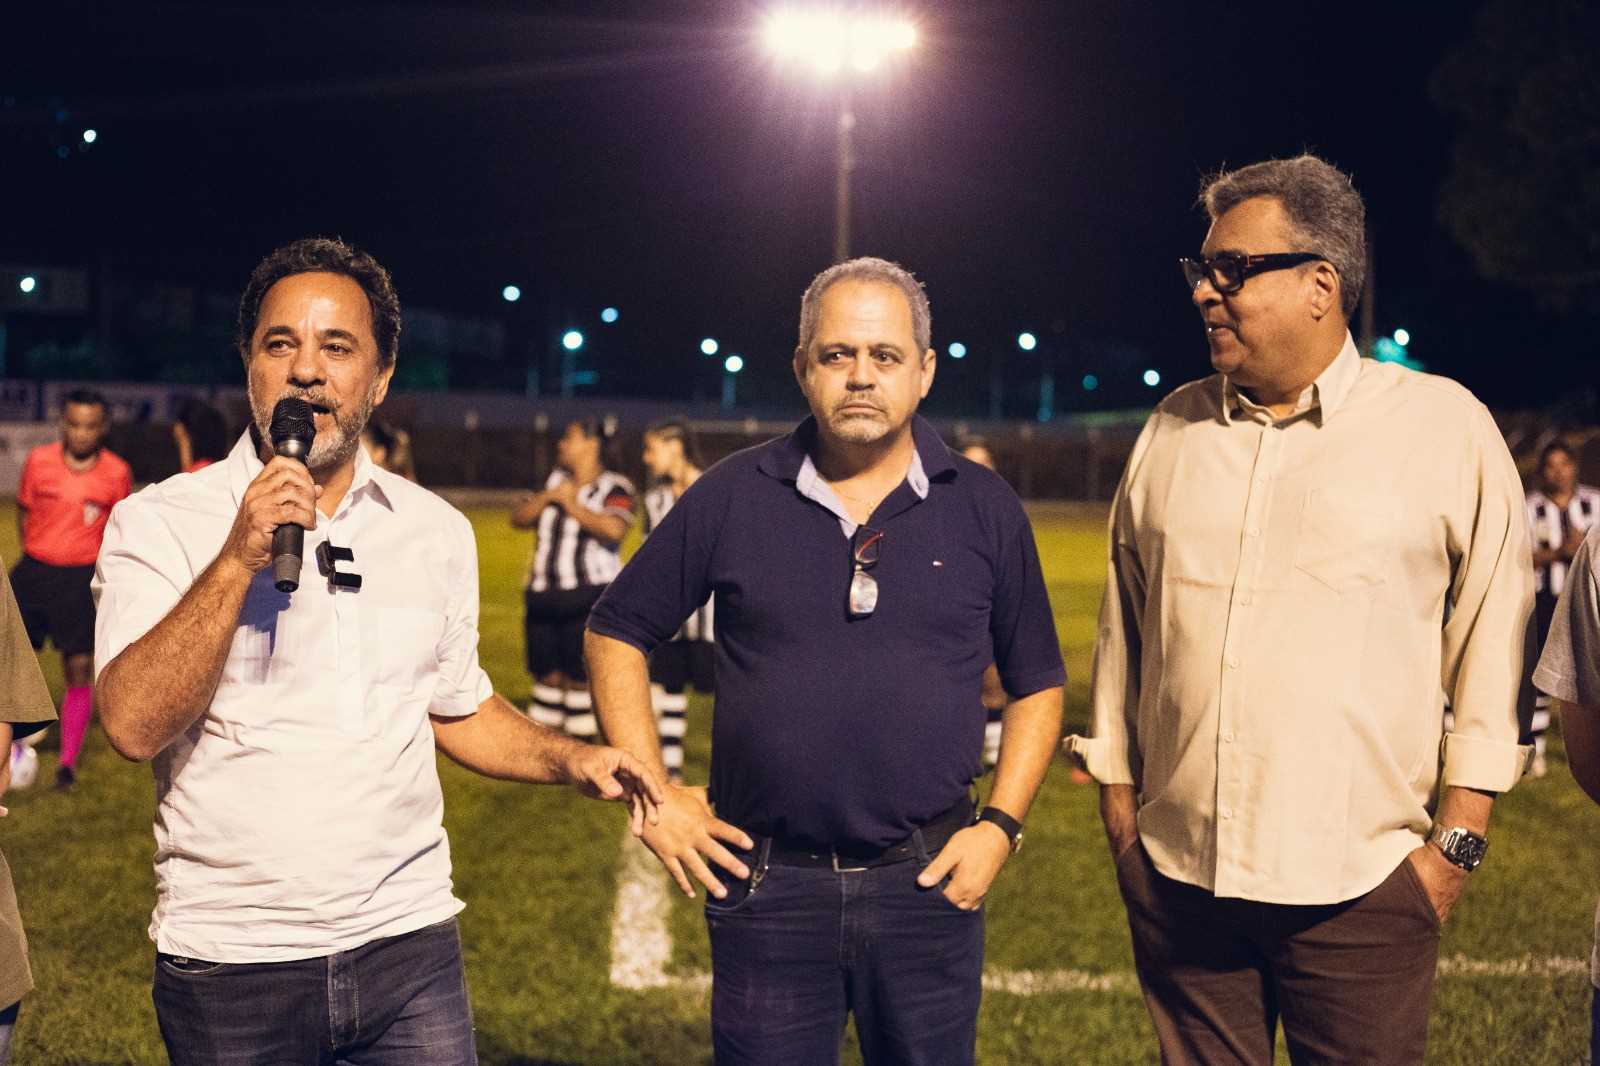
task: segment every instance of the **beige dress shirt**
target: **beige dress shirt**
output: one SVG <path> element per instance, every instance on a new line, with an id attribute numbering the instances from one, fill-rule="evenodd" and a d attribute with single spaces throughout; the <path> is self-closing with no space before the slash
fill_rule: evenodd
<path id="1" fill-rule="evenodd" d="M 1323 904 L 1355 898 L 1376 886 L 1426 837 L 1442 786 L 1505 792 L 1519 779 L 1530 751 L 1518 746 L 1517 701 L 1532 695 L 1522 681 L 1534 587 L 1522 487 L 1501 435 L 1484 406 L 1453 381 L 1361 358 L 1348 334 L 1342 352 L 1300 399 L 1298 412 L 1279 421 L 1218 375 L 1184 386 L 1160 403 L 1135 446 L 1113 503 L 1108 581 L 1099 624 L 1091 691 L 1092 738 L 1070 737 L 1068 750 L 1100 783 L 1137 786 L 1140 837 L 1160 872 L 1225 897 L 1294 904 Z M 1453 733 L 1442 731 L 1446 697 L 1456 714 Z"/>

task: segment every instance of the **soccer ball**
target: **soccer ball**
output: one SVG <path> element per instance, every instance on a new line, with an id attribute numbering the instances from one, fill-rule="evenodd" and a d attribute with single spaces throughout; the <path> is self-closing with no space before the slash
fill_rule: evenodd
<path id="1" fill-rule="evenodd" d="M 9 754 L 11 770 L 11 788 L 17 790 L 25 790 L 33 785 L 37 777 L 39 762 L 37 751 L 31 746 L 21 743 L 13 743 Z"/>

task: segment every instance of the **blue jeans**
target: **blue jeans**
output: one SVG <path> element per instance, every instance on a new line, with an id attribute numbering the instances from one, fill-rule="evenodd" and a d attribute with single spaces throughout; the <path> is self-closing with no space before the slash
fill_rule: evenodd
<path id="1" fill-rule="evenodd" d="M 849 871 L 768 864 L 761 852 L 739 854 L 753 872 L 748 883 L 726 878 L 729 896 L 705 903 L 712 955 L 712 1028 L 717 1066 L 793 1063 L 817 1066 L 838 1062 L 846 1016 L 853 1012 L 866 1064 L 970 1066 L 974 1061 L 984 942 L 983 910 L 962 911 L 946 899 L 940 887 L 921 889 L 914 881 L 929 858 L 917 835 L 919 859 L 867 870 Z"/>
<path id="2" fill-rule="evenodd" d="M 473 1066 L 477 1062 L 457 924 L 452 920 L 320 958 L 273 963 L 227 964 L 157 954 L 153 998 L 163 1039 L 173 1066 Z"/>

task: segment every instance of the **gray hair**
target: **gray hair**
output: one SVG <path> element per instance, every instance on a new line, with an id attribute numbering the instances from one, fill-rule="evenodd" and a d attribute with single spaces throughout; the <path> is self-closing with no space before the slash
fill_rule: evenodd
<path id="1" fill-rule="evenodd" d="M 1199 200 L 1212 222 L 1247 199 L 1270 196 L 1280 202 L 1297 238 L 1305 244 L 1301 250 L 1317 253 L 1333 266 L 1339 278 L 1342 310 L 1347 320 L 1353 315 L 1365 283 L 1366 263 L 1365 206 L 1349 175 L 1314 155 L 1303 154 L 1295 158 L 1266 161 L 1219 173 L 1204 179 Z"/>
<path id="2" fill-rule="evenodd" d="M 845 281 L 875 282 L 896 286 L 904 295 L 911 310 L 913 334 L 918 350 L 915 355 L 919 356 L 931 347 L 931 312 L 927 295 L 922 285 L 912 273 L 897 263 L 874 257 L 860 257 L 836 264 L 817 274 L 805 291 L 801 304 L 798 351 L 808 351 L 815 338 L 820 318 L 820 301 L 827 290 L 837 283 Z"/>

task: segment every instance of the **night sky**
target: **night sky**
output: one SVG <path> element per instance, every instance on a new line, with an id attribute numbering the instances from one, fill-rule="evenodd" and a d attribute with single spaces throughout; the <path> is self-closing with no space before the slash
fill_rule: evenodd
<path id="1" fill-rule="evenodd" d="M 71 265 L 108 261 L 148 276 L 236 293 L 254 261 L 277 244 L 305 234 L 338 234 L 369 249 L 391 268 L 405 305 L 505 320 L 515 348 L 507 357 L 462 356 L 449 368 L 452 387 L 518 388 L 525 351 L 548 353 L 561 327 L 583 327 L 603 392 L 684 399 L 715 395 L 721 375 L 697 344 L 708 333 L 748 358 L 740 398 L 767 407 L 799 404 L 787 366 L 801 289 L 832 254 L 834 90 L 776 70 L 759 41 L 765 3 L 626 3 L 10 5 L 0 56 L 0 261 Z M 1032 329 L 1057 368 L 1059 412 L 1147 404 L 1157 396 L 1138 377 L 1154 366 L 1167 387 L 1208 372 L 1203 339 L 1175 262 L 1198 248 L 1206 224 L 1193 202 L 1203 172 L 1311 148 L 1356 175 L 1375 233 L 1378 330 L 1409 329 L 1416 359 L 1467 384 L 1494 406 L 1530 406 L 1589 371 L 1566 358 L 1580 323 L 1540 309 L 1521 292 L 1481 282 L 1436 217 L 1453 131 L 1426 91 L 1438 59 L 1468 33 L 1473 4 L 977 3 L 907 3 L 922 38 L 911 58 L 856 89 L 859 161 L 853 251 L 898 259 L 924 279 L 932 299 L 936 348 L 960 339 L 972 354 L 942 364 L 932 409 L 973 414 L 985 409 L 992 360 L 1003 353 L 1010 414 L 1032 413 L 1041 357 L 1016 351 L 1016 333 Z M 62 162 L 54 150 L 92 125 L 99 140 Z M 597 312 L 613 304 L 622 321 L 603 329 Z M 515 306 L 499 297 L 508 282 L 525 293 Z M 1103 382 L 1092 395 L 1077 384 L 1085 372 Z"/>

